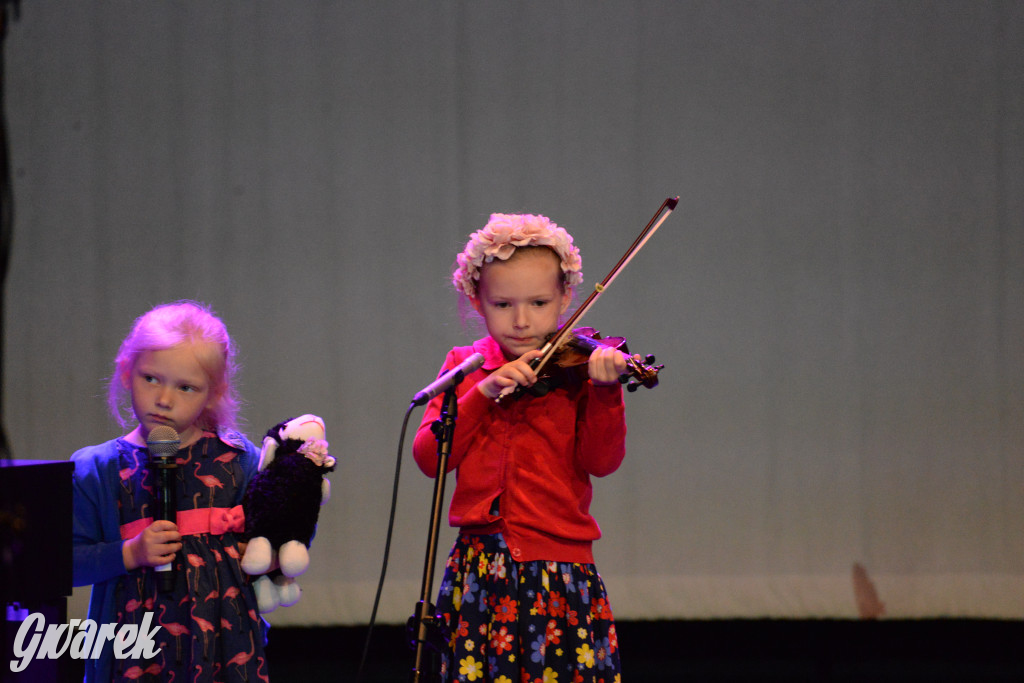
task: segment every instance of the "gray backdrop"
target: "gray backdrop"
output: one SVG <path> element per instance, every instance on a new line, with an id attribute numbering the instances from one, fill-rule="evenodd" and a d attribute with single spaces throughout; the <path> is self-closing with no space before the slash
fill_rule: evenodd
<path id="1" fill-rule="evenodd" d="M 17 458 L 57 459 L 118 434 L 102 400 L 112 357 L 133 319 L 154 304 L 181 298 L 201 299 L 223 316 L 242 351 L 246 430 L 255 439 L 278 420 L 307 411 L 323 415 L 339 463 L 299 605 L 270 615 L 277 624 L 349 624 L 367 621 L 381 560 L 401 419 L 414 392 L 433 379 L 447 348 L 472 340 L 448 280 L 455 253 L 492 211 L 545 213 L 571 231 L 582 250 L 587 285 L 600 280 L 666 196 L 680 195 L 679 208 L 584 321 L 667 364 L 660 388 L 628 396 L 629 454 L 620 472 L 597 482 L 594 511 L 606 534 L 596 552 L 619 618 L 856 617 L 871 611 L 855 599 L 875 590 L 889 617 L 967 616 L 1019 618 L 1024 612 L 1024 10 L 1022 2 L 401 2 L 109 2 L 26 1 L 6 40 L 8 112 L 17 218 L 6 297 L 5 422 Z M 381 611 L 384 621 L 403 622 L 418 599 L 431 487 L 406 452 L 392 562 Z"/>

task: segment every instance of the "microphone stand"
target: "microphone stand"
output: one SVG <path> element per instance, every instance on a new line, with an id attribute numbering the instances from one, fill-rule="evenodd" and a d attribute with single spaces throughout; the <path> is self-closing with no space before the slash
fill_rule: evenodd
<path id="1" fill-rule="evenodd" d="M 412 639 L 409 644 L 415 644 L 415 658 L 410 680 L 414 683 L 440 680 L 439 671 L 424 672 L 425 644 L 439 652 L 447 646 L 445 635 L 435 610 L 435 606 L 430 602 L 444 492 L 447 464 L 451 450 L 457 411 L 457 399 L 454 385 L 446 390 L 439 417 L 431 426 L 438 443 L 438 460 L 429 530 L 420 597 L 414 614 L 409 620 L 407 629 Z"/>

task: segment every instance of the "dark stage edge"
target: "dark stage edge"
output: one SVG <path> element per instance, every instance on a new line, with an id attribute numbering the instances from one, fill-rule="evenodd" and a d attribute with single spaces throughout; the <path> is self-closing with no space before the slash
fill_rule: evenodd
<path id="1" fill-rule="evenodd" d="M 1024 621 L 943 619 L 939 620 L 718 620 L 704 621 L 618 622 L 624 683 L 691 681 L 1024 681 Z M 273 683 L 354 682 L 367 632 L 366 626 L 327 628 L 272 628 L 267 654 Z M 403 626 L 376 626 L 373 635 L 362 683 L 408 681 L 414 660 Z"/>

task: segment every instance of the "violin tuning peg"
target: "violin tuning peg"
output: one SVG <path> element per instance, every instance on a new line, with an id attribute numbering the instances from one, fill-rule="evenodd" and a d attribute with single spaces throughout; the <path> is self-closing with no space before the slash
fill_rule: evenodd
<path id="1" fill-rule="evenodd" d="M 655 356 L 651 354 L 649 354 L 645 356 L 645 363 L 648 365 L 653 365 L 655 361 Z"/>
<path id="2" fill-rule="evenodd" d="M 626 389 L 630 392 L 635 392 L 639 388 L 640 384 L 636 381 L 632 381 L 627 384 Z"/>
<path id="3" fill-rule="evenodd" d="M 631 373 L 626 372 L 618 377 L 619 384 L 625 384 L 629 381 L 631 377 Z"/>

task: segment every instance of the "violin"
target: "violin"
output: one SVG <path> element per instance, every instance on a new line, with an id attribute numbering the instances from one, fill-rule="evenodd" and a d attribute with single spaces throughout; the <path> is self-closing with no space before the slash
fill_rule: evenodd
<path id="1" fill-rule="evenodd" d="M 622 337 L 602 337 L 599 331 L 591 327 L 580 327 L 572 330 L 551 358 L 551 362 L 555 367 L 570 371 L 582 372 L 581 378 L 586 379 L 586 366 L 592 353 L 600 347 L 610 347 L 619 350 L 626 359 L 627 369 L 619 378 L 619 382 L 626 385 L 628 392 L 635 392 L 639 387 L 654 388 L 658 383 L 658 374 L 664 365 L 655 365 L 655 356 L 648 354 L 642 360 L 630 354 L 626 339 Z M 536 395 L 543 395 L 557 383 L 551 380 L 555 373 L 549 372 L 540 376 L 538 382 L 528 390 Z"/>
<path id="2" fill-rule="evenodd" d="M 599 345 L 613 346 L 623 351 L 627 360 L 627 371 L 619 380 L 624 383 L 629 382 L 627 389 L 632 392 L 640 386 L 651 388 L 657 385 L 657 374 L 664 366 L 654 366 L 654 357 L 650 355 L 642 362 L 629 355 L 625 347 L 625 339 L 616 337 L 602 339 L 595 329 L 583 327 L 573 328 L 576 324 L 618 276 L 625 267 L 675 209 L 678 202 L 678 197 L 670 197 L 665 200 L 626 252 L 603 280 L 595 285 L 594 290 L 576 311 L 547 341 L 541 349 L 543 355 L 531 362 L 531 367 L 540 375 L 542 369 L 558 355 L 576 359 L 575 365 L 582 365 Z M 536 395 L 544 395 L 550 387 L 538 380 L 529 391 Z M 500 402 L 503 398 L 520 394 L 523 387 L 518 387 L 498 396 L 496 401 Z M 573 366 L 571 361 L 555 362 L 563 368 Z"/>

